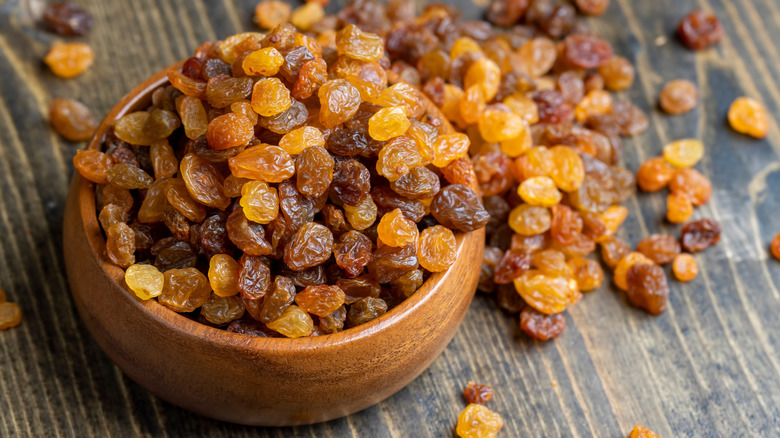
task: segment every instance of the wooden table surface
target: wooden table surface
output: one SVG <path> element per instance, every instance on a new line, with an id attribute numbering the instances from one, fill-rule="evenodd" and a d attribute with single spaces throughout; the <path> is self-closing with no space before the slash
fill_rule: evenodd
<path id="1" fill-rule="evenodd" d="M 773 115 L 780 114 L 780 48 L 780 5 L 774 0 L 613 0 L 607 14 L 589 21 L 596 31 L 614 43 L 616 52 L 634 61 L 639 73 L 634 86 L 624 94 L 650 113 L 650 130 L 626 143 L 625 164 L 634 171 L 642 160 L 660 153 L 663 143 L 688 136 L 702 139 L 709 151 L 698 167 L 713 180 L 713 200 L 695 212 L 695 218 L 712 217 L 725 229 L 720 244 L 696 256 L 702 273 L 688 285 L 672 281 L 669 309 L 657 318 L 627 305 L 623 293 L 608 285 L 590 293 L 568 312 L 566 333 L 553 342 L 539 343 L 519 334 L 516 319 L 500 312 L 489 298 L 478 296 L 453 342 L 426 372 L 395 396 L 356 415 L 317 425 L 285 429 L 252 428 L 222 423 L 192 414 L 149 395 L 112 365 L 82 326 L 68 291 L 62 256 L 61 223 L 74 152 L 84 145 L 64 141 L 47 126 L 48 103 L 56 97 L 80 98 L 101 118 L 121 96 L 147 76 L 191 53 L 201 41 L 218 39 L 254 27 L 250 18 L 256 0 L 194 0 L 78 1 L 95 15 L 95 29 L 84 39 L 96 50 L 96 64 L 85 74 L 73 80 L 58 79 L 44 68 L 41 60 L 56 37 L 35 27 L 29 18 L 43 0 L 0 0 L 0 285 L 25 311 L 22 326 L 0 334 L 0 436 L 89 436 L 451 437 L 463 401 L 460 393 L 468 380 L 490 383 L 497 391 L 489 406 L 504 415 L 504 437 L 537 436 L 622 437 L 638 422 L 663 436 L 778 436 L 780 429 L 780 263 L 768 257 L 768 243 L 780 229 L 780 163 L 780 132 L 773 121 L 767 141 L 756 141 L 728 130 L 724 118 L 732 99 L 746 94 L 764 102 Z M 696 53 L 683 49 L 672 34 L 678 20 L 696 6 L 717 13 L 727 33 L 716 49 Z M 680 233 L 678 227 L 664 222 L 665 196 L 660 193 L 637 195 L 626 203 L 631 213 L 621 234 L 633 244 L 650 232 Z M 687 78 L 700 86 L 700 105 L 687 115 L 670 117 L 653 109 L 665 80 Z M 466 16 L 477 17 L 481 8 L 467 0 L 456 1 Z"/>

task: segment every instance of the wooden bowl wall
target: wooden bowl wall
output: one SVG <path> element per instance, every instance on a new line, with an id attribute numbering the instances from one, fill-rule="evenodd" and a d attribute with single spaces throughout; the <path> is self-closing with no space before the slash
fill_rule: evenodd
<path id="1" fill-rule="evenodd" d="M 155 301 L 141 301 L 124 288 L 123 270 L 108 260 L 103 236 L 95 213 L 95 185 L 76 174 L 71 183 L 64 220 L 64 248 L 66 267 L 72 295 L 84 323 L 100 347 L 125 374 L 157 396 L 182 407 L 220 420 L 251 425 L 297 425 L 329 420 L 364 409 L 394 394 L 425 370 L 449 343 L 468 309 L 476 287 L 484 244 L 484 229 L 457 236 L 457 261 L 447 272 L 434 274 L 414 295 L 386 314 L 366 324 L 338 333 L 319 337 L 294 339 L 253 337 L 205 326 L 169 310 Z M 107 129 L 116 119 L 130 112 L 146 108 L 151 103 L 151 91 L 167 83 L 166 73 L 181 66 L 179 62 L 148 79 L 120 101 L 105 118 L 88 147 L 99 150 Z M 426 102 L 426 110 L 444 120 L 432 102 Z"/>

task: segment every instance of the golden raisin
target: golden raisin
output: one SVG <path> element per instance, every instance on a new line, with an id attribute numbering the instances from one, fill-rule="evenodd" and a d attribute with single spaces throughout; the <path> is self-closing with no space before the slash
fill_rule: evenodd
<path id="1" fill-rule="evenodd" d="M 544 314 L 555 314 L 564 311 L 571 302 L 573 292 L 567 279 L 563 277 L 546 275 L 536 270 L 526 271 L 522 276 L 514 280 L 514 284 L 517 291 L 527 304 Z"/>
<path id="2" fill-rule="evenodd" d="M 288 306 L 279 318 L 267 324 L 269 328 L 289 338 L 296 338 L 310 335 L 314 330 L 314 324 L 312 319 L 309 314 L 295 305 Z"/>
<path id="3" fill-rule="evenodd" d="M 677 255 L 674 259 L 672 267 L 675 276 L 679 281 L 686 282 L 693 280 L 697 276 L 699 271 L 697 263 L 695 259 L 692 255 L 685 253 Z"/>
<path id="4" fill-rule="evenodd" d="M 602 66 L 598 68 L 598 72 L 604 81 L 604 85 L 608 90 L 619 91 L 629 88 L 633 83 L 635 75 L 635 70 L 632 64 L 625 58 L 618 56 L 614 56 Z"/>
<path id="5" fill-rule="evenodd" d="M 551 215 L 549 209 L 537 206 L 523 204 L 514 208 L 510 213 L 508 221 L 511 228 L 517 233 L 523 235 L 530 236 L 543 233 L 550 229 L 551 225 Z"/>
<path id="6" fill-rule="evenodd" d="M 454 160 L 466 156 L 470 145 L 470 141 L 467 135 L 462 133 L 452 133 L 439 135 L 433 145 L 433 155 L 432 164 L 437 167 L 444 167 Z"/>
<path id="7" fill-rule="evenodd" d="M 654 157 L 643 162 L 638 169 L 636 178 L 637 183 L 641 190 L 649 192 L 657 191 L 667 186 L 675 173 L 675 169 L 662 157 Z"/>
<path id="8" fill-rule="evenodd" d="M 309 147 L 316 146 L 325 147 L 326 143 L 322 131 L 312 126 L 303 126 L 305 127 L 298 128 L 284 135 L 279 141 L 279 147 L 286 151 L 289 155 L 295 155 L 299 154 L 305 149 Z"/>
<path id="9" fill-rule="evenodd" d="M 770 251 L 773 256 L 778 260 L 780 260 L 780 233 L 773 238 L 773 239 L 770 246 Z"/>
<path id="10" fill-rule="evenodd" d="M 215 118 L 208 124 L 207 131 L 207 141 L 210 148 L 217 150 L 222 150 L 246 144 L 254 138 L 254 127 L 248 118 L 241 114 L 231 113 L 226 113 Z"/>
<path id="11" fill-rule="evenodd" d="M 495 437 L 503 426 L 503 420 L 499 414 L 479 404 L 469 404 L 459 415 L 456 429 L 456 433 L 459 438 L 491 438 Z"/>
<path id="12" fill-rule="evenodd" d="M 550 207 L 557 204 L 561 201 L 562 196 L 552 179 L 546 176 L 539 176 L 526 179 L 522 182 L 518 188 L 518 193 L 523 200 L 528 204 L 543 207 Z"/>
<path id="13" fill-rule="evenodd" d="M 164 275 L 154 265 L 134 264 L 127 268 L 124 279 L 128 287 L 142 300 L 147 300 L 159 296 L 162 292 L 164 281 Z"/>
<path id="14" fill-rule="evenodd" d="M 485 141 L 495 143 L 509 141 L 518 138 L 523 134 L 527 134 L 527 125 L 520 116 L 512 112 L 489 108 L 482 113 L 478 120 L 478 128 L 481 135 Z"/>
<path id="15" fill-rule="evenodd" d="M 576 257 L 568 261 L 568 263 L 573 273 L 573 278 L 577 281 L 580 291 L 589 291 L 598 288 L 603 280 L 604 276 L 604 272 L 598 262 L 594 260 L 582 257 Z"/>
<path id="16" fill-rule="evenodd" d="M 679 168 L 685 168 L 692 167 L 701 160 L 704 154 L 704 146 L 701 141 L 693 139 L 685 139 L 672 142 L 664 146 L 663 151 L 663 156 L 666 161 L 673 166 Z"/>
<path id="17" fill-rule="evenodd" d="M 324 9 L 319 3 L 311 2 L 312 3 L 307 3 L 295 9 L 290 16 L 290 23 L 298 28 L 302 31 L 308 31 L 313 25 L 321 20 L 325 15 Z"/>
<path id="18" fill-rule="evenodd" d="M 584 165 L 580 156 L 573 148 L 565 146 L 555 146 L 550 149 L 553 164 L 549 175 L 559 189 L 565 192 L 570 192 L 578 189 L 584 180 L 585 174 Z"/>
<path id="19" fill-rule="evenodd" d="M 259 181 L 249 181 L 242 186 L 241 193 L 240 204 L 247 218 L 254 222 L 262 224 L 267 224 L 274 220 L 278 216 L 279 202 L 277 189 L 268 185 L 266 182 L 257 180 Z"/>
<path id="20" fill-rule="evenodd" d="M 410 123 L 405 111 L 404 107 L 397 106 L 393 107 L 383 108 L 374 114 L 368 121 L 368 132 L 372 139 L 379 141 L 386 141 L 390 139 L 404 134 L 410 128 Z"/>
<path id="21" fill-rule="evenodd" d="M 44 60 L 55 75 L 64 78 L 72 78 L 86 71 L 92 64 L 94 60 L 94 54 L 90 46 L 83 43 L 73 42 L 71 43 L 55 43 L 50 49 Z"/>
<path id="22" fill-rule="evenodd" d="M 450 267 L 456 260 L 456 240 L 454 234 L 450 229 L 440 225 L 437 225 L 423 230 L 420 236 L 420 241 L 417 253 L 420 265 L 424 268 L 431 272 L 439 272 L 444 271 Z"/>
<path id="23" fill-rule="evenodd" d="M 381 37 L 375 34 L 363 32 L 355 25 L 349 24 L 336 33 L 336 45 L 339 53 L 361 61 L 377 61 L 384 55 L 384 43 Z"/>
<path id="24" fill-rule="evenodd" d="M 260 28 L 272 29 L 289 20 L 291 13 L 291 6 L 288 2 L 273 0 L 264 0 L 257 4 L 254 13 L 254 20 Z"/>
<path id="25" fill-rule="evenodd" d="M 765 138 L 769 128 L 768 113 L 764 106 L 756 100 L 746 97 L 740 97 L 733 102 L 730 107 L 728 113 L 728 119 L 731 126 L 735 131 L 757 138 Z"/>
<path id="26" fill-rule="evenodd" d="M 215 254 L 210 260 L 208 274 L 209 283 L 213 291 L 216 295 L 224 297 L 239 294 L 237 287 L 239 265 L 230 255 L 224 254 Z"/>
<path id="27" fill-rule="evenodd" d="M 700 206 L 708 202 L 710 198 L 712 189 L 710 181 L 702 174 L 696 170 L 691 168 L 676 170 L 669 184 L 669 188 L 672 193 L 681 194 L 689 198 L 694 206 Z"/>
<path id="28" fill-rule="evenodd" d="M 261 116 L 267 117 L 274 116 L 290 108 L 292 102 L 289 89 L 278 78 L 272 77 L 262 79 L 254 84 L 251 101 L 252 109 Z"/>
<path id="29" fill-rule="evenodd" d="M 102 184 L 108 183 L 108 174 L 113 164 L 112 158 L 101 152 L 94 150 L 89 149 L 77 151 L 73 159 L 74 166 L 81 176 L 95 183 Z"/>
<path id="30" fill-rule="evenodd" d="M 251 53 L 242 60 L 242 68 L 245 74 L 252 76 L 256 75 L 269 76 L 275 76 L 284 62 L 284 56 L 275 48 L 271 47 L 267 47 Z"/>
<path id="31" fill-rule="evenodd" d="M 377 229 L 378 239 L 387 245 L 395 247 L 403 247 L 410 244 L 415 244 L 418 238 L 419 234 L 416 224 L 405 216 L 400 209 L 397 208 L 381 217 Z"/>
<path id="32" fill-rule="evenodd" d="M 686 195 L 678 193 L 670 193 L 667 197 L 667 220 L 672 223 L 682 223 L 688 220 L 693 215 L 694 209 L 692 202 Z"/>

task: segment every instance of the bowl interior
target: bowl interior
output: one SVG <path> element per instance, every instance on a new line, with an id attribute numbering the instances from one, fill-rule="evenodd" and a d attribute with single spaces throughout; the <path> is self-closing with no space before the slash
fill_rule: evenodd
<path id="1" fill-rule="evenodd" d="M 441 290 L 439 286 L 447 276 L 460 275 L 452 269 L 431 275 L 415 293 L 385 314 L 364 324 L 335 333 L 315 337 L 293 338 L 274 338 L 253 336 L 235 333 L 205 325 L 172 311 L 154 300 L 142 301 L 124 287 L 124 271 L 106 258 L 105 241 L 98 222 L 96 213 L 94 184 L 76 174 L 79 181 L 79 196 L 82 220 L 88 231 L 87 235 L 95 257 L 100 258 L 103 268 L 116 283 L 134 300 L 139 311 L 149 312 L 175 329 L 190 333 L 208 341 L 231 344 L 239 348 L 270 350 L 293 352 L 297 350 L 309 351 L 334 345 L 349 343 L 378 332 L 406 318 L 414 317 L 414 311 L 437 293 L 474 294 L 473 290 Z M 116 119 L 134 111 L 143 110 L 151 104 L 152 92 L 161 86 L 168 84 L 167 73 L 172 70 L 181 68 L 181 61 L 152 76 L 129 93 L 113 108 L 102 122 L 87 148 L 99 150 L 104 140 L 106 132 Z M 458 232 L 456 236 L 458 259 L 466 246 L 481 245 L 481 233 L 466 233 Z M 443 126 L 439 128 L 444 132 L 452 132 L 452 128 L 435 105 L 421 94 L 427 113 L 443 121 Z M 472 269 L 473 264 L 469 263 L 467 268 Z"/>

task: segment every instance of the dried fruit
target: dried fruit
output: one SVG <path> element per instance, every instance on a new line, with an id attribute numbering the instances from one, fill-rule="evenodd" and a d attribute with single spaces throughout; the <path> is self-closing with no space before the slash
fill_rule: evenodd
<path id="1" fill-rule="evenodd" d="M 565 316 L 561 313 L 549 315 L 539 312 L 530 306 L 524 308 L 520 314 L 520 327 L 527 335 L 535 339 L 546 341 L 557 337 L 565 331 L 566 323 Z"/>
<path id="2" fill-rule="evenodd" d="M 312 319 L 307 312 L 294 305 L 287 307 L 279 318 L 271 322 L 267 323 L 267 327 L 278 332 L 283 335 L 289 338 L 296 338 L 310 335 L 314 330 L 314 324 Z"/>
<path id="3" fill-rule="evenodd" d="M 675 276 L 679 281 L 686 282 L 693 280 L 697 276 L 699 271 L 697 263 L 694 257 L 689 254 L 683 253 L 677 255 L 674 259 L 672 267 Z"/>
<path id="4" fill-rule="evenodd" d="M 680 194 L 688 198 L 694 206 L 699 206 L 707 203 L 710 198 L 712 189 L 710 181 L 705 176 L 694 169 L 690 168 L 680 169 L 675 171 L 669 184 L 669 188 L 672 193 Z"/>
<path id="5" fill-rule="evenodd" d="M 484 208 L 480 199 L 474 191 L 468 187 L 458 184 L 452 184 L 442 189 L 435 197 L 431 205 L 431 213 L 441 224 L 449 228 L 467 232 L 483 227 L 489 219 L 489 215 Z"/>
<path id="6" fill-rule="evenodd" d="M 780 233 L 773 238 L 773 239 L 770 245 L 770 251 L 773 256 L 777 259 L 780 260 Z"/>
<path id="7" fill-rule="evenodd" d="M 417 253 L 418 259 L 421 266 L 431 272 L 443 272 L 456 262 L 456 240 L 453 232 L 449 229 L 440 225 L 436 225 L 426 229 L 421 233 Z"/>
<path id="8" fill-rule="evenodd" d="M 694 50 L 702 50 L 719 42 L 723 35 L 724 31 L 719 21 L 715 15 L 711 14 L 707 15 L 702 10 L 695 10 L 681 20 L 678 26 L 678 34 L 681 40 L 685 45 Z"/>
<path id="9" fill-rule="evenodd" d="M 405 108 L 400 106 L 394 107 L 382 108 L 371 117 L 368 122 L 368 132 L 372 139 L 379 141 L 386 141 L 390 139 L 405 134 L 410 125 L 410 122 L 406 115 Z"/>
<path id="10" fill-rule="evenodd" d="M 49 27 L 58 34 L 65 36 L 81 36 L 87 34 L 93 26 L 94 20 L 91 14 L 76 4 L 68 2 L 56 2 L 48 5 L 43 12 L 43 18 Z"/>
<path id="11" fill-rule="evenodd" d="M 158 297 L 158 301 L 175 312 L 184 313 L 191 312 L 204 304 L 211 294 L 211 289 L 209 286 L 208 279 L 199 271 L 195 268 L 190 267 L 181 269 L 171 269 L 164 272 L 164 286 L 162 292 Z"/>
<path id="12" fill-rule="evenodd" d="M 659 436 L 646 427 L 638 424 L 633 427 L 633 428 L 630 434 L 629 438 L 659 438 Z"/>
<path id="13" fill-rule="evenodd" d="M 456 430 L 456 434 L 461 438 L 491 438 L 495 437 L 503 426 L 503 420 L 499 414 L 490 410 L 484 406 L 479 404 L 469 404 L 459 415 Z"/>
<path id="14" fill-rule="evenodd" d="M 82 151 L 77 151 L 73 159 L 74 166 L 83 177 L 95 183 L 104 184 L 108 183 L 108 174 L 113 164 L 111 157 L 99 151 L 87 149 Z"/>
<path id="15" fill-rule="evenodd" d="M 678 193 L 670 193 L 667 197 L 667 220 L 672 223 L 682 223 L 688 220 L 693 215 L 694 209 L 692 202 L 686 195 Z"/>
<path id="16" fill-rule="evenodd" d="M 626 275 L 627 287 L 627 295 L 632 305 L 642 308 L 653 314 L 659 314 L 665 311 L 669 292 L 666 275 L 661 267 L 653 264 L 636 263 L 629 268 Z"/>
<path id="17" fill-rule="evenodd" d="M 272 77 L 262 79 L 253 85 L 251 102 L 252 108 L 258 115 L 266 117 L 274 116 L 283 112 L 291 107 L 292 103 L 289 89 L 277 78 Z"/>
<path id="18" fill-rule="evenodd" d="M 759 102 L 753 99 L 745 97 L 740 97 L 733 102 L 728 111 L 728 119 L 731 127 L 736 131 L 757 138 L 765 138 L 769 128 L 768 113 L 764 106 Z"/>
<path id="19" fill-rule="evenodd" d="M 223 297 L 213 293 L 203 304 L 201 308 L 200 315 L 212 324 L 219 325 L 227 324 L 232 321 L 242 317 L 245 311 L 244 305 L 240 297 L 234 296 Z"/>
<path id="20" fill-rule="evenodd" d="M 652 234 L 639 242 L 637 246 L 637 251 L 645 255 L 655 263 L 661 265 L 671 263 L 680 252 L 681 248 L 679 242 L 672 236 L 664 234 Z"/>
<path id="21" fill-rule="evenodd" d="M 383 40 L 377 35 L 363 32 L 356 26 L 351 24 L 346 26 L 336 33 L 336 44 L 339 54 L 343 54 L 351 58 L 363 61 L 377 61 L 384 55 L 384 45 Z"/>
<path id="22" fill-rule="evenodd" d="M 164 275 L 154 265 L 134 264 L 126 268 L 124 280 L 128 287 L 142 300 L 148 300 L 158 296 L 162 293 L 164 282 Z"/>
<path id="23" fill-rule="evenodd" d="M 56 131 L 65 138 L 71 141 L 82 141 L 89 140 L 95 132 L 98 124 L 88 107 L 76 100 L 59 98 L 53 100 L 49 109 L 49 116 L 50 122 Z"/>
<path id="24" fill-rule="evenodd" d="M 91 47 L 83 43 L 73 42 L 71 43 L 56 43 L 52 46 L 44 59 L 44 61 L 52 71 L 56 75 L 63 78 L 71 78 L 80 75 L 90 67 L 94 60 L 94 54 Z"/>
<path id="25" fill-rule="evenodd" d="M 698 252 L 718 243 L 720 239 L 721 229 L 718 223 L 711 219 L 706 218 L 688 223 L 682 227 L 682 232 L 681 243 L 683 250 L 690 252 Z"/>
<path id="26" fill-rule="evenodd" d="M 283 1 L 271 0 L 265 0 L 258 3 L 254 12 L 254 19 L 259 27 L 267 29 L 272 29 L 285 22 L 289 21 L 291 13 L 291 8 L 290 4 Z"/>
<path id="27" fill-rule="evenodd" d="M 663 153 L 664 159 L 672 165 L 678 168 L 687 168 L 693 166 L 700 161 L 704 154 L 704 146 L 701 141 L 692 139 L 685 139 L 672 142 L 664 146 Z"/>
<path id="28" fill-rule="evenodd" d="M 574 34 L 576 35 L 569 35 L 564 41 L 564 47 L 563 58 L 565 62 L 575 67 L 586 69 L 597 68 L 607 63 L 613 54 L 611 46 L 604 40 L 593 35 Z"/>
<path id="29" fill-rule="evenodd" d="M 518 189 L 518 193 L 523 200 L 528 204 L 533 206 L 548 207 L 555 205 L 561 201 L 562 197 L 553 180 L 546 176 L 539 176 L 526 179 L 520 185 Z"/>
<path id="30" fill-rule="evenodd" d="M 0 305 L 0 330 L 6 330 L 17 326 L 21 323 L 22 315 L 21 309 L 19 307 L 16 303 L 6 302 L 2 302 Z"/>
<path id="31" fill-rule="evenodd" d="M 477 384 L 473 382 L 469 382 L 467 387 L 463 391 L 464 398 L 468 404 L 478 404 L 483 405 L 491 399 L 493 395 L 493 390 L 488 384 Z"/>
<path id="32" fill-rule="evenodd" d="M 210 260 L 208 275 L 209 282 L 214 294 L 224 297 L 236 295 L 239 293 L 237 287 L 239 267 L 237 262 L 230 255 L 224 254 L 215 254 Z"/>
<path id="33" fill-rule="evenodd" d="M 654 157 L 643 162 L 637 172 L 637 183 L 641 190 L 650 192 L 660 190 L 668 185 L 673 177 L 675 170 L 663 157 Z"/>
<path id="34" fill-rule="evenodd" d="M 415 245 L 419 236 L 419 232 L 415 223 L 409 219 L 405 217 L 401 210 L 397 208 L 387 214 L 383 215 L 377 227 L 377 232 L 378 238 L 383 244 L 395 247 L 403 247 L 409 245 Z"/>
<path id="35" fill-rule="evenodd" d="M 655 263 L 643 254 L 638 252 L 631 252 L 619 260 L 615 268 L 613 275 L 613 280 L 616 286 L 623 290 L 628 290 L 627 273 L 630 267 L 638 263 L 651 265 Z"/>
<path id="36" fill-rule="evenodd" d="M 690 111 L 697 105 L 698 95 L 696 85 L 687 80 L 674 80 L 667 83 L 661 92 L 659 102 L 662 109 L 669 114 L 681 114 Z"/>
<path id="37" fill-rule="evenodd" d="M 316 285 L 314 286 L 308 286 L 302 291 L 295 296 L 295 301 L 298 306 L 309 313 L 322 317 L 325 317 L 340 308 L 345 301 L 345 294 L 338 286 Z"/>

